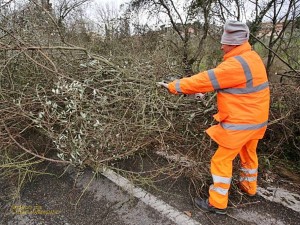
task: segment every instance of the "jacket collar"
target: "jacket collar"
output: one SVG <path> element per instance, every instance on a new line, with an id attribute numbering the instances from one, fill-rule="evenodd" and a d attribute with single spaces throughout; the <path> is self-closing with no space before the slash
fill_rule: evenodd
<path id="1" fill-rule="evenodd" d="M 231 57 L 233 57 L 241 54 L 247 51 L 250 51 L 251 49 L 251 44 L 250 46 L 249 42 L 245 42 L 244 44 L 238 46 L 229 52 L 224 55 L 223 59 L 225 60 Z"/>

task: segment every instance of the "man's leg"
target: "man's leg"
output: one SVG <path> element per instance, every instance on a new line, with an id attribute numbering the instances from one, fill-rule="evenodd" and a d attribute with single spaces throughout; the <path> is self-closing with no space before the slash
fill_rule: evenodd
<path id="1" fill-rule="evenodd" d="M 209 192 L 209 203 L 216 208 L 223 209 L 227 208 L 228 198 L 228 191 L 230 187 L 232 176 L 232 162 L 241 150 L 240 148 L 236 149 L 229 149 L 221 146 L 220 145 L 212 158 L 211 163 L 211 171 L 213 179 L 213 183 L 210 187 Z"/>
<path id="2" fill-rule="evenodd" d="M 240 175 L 240 181 L 239 185 L 242 191 L 246 193 L 251 196 L 255 195 L 257 190 L 257 182 L 258 164 L 258 160 L 256 150 L 258 142 L 258 140 L 251 140 L 244 145 L 239 155 L 240 155 L 241 162 Z"/>

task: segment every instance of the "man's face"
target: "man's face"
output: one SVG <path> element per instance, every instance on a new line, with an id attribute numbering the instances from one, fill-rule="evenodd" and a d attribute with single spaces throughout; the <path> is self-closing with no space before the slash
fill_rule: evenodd
<path id="1" fill-rule="evenodd" d="M 233 49 L 237 47 L 237 45 L 230 45 L 222 44 L 221 47 L 221 49 L 224 53 L 225 54 L 229 52 Z"/>

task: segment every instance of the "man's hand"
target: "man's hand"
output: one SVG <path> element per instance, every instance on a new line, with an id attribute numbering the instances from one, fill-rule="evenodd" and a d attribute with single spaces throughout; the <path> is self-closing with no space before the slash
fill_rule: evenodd
<path id="1" fill-rule="evenodd" d="M 205 94 L 200 93 L 196 93 L 194 96 L 196 100 L 200 100 L 204 99 Z"/>
<path id="2" fill-rule="evenodd" d="M 167 89 L 168 89 L 168 84 L 164 82 L 158 82 L 155 84 L 159 87 L 163 87 Z"/>

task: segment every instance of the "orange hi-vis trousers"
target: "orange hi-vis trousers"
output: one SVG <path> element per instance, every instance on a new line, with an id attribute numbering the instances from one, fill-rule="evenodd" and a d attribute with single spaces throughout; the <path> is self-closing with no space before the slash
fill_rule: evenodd
<path id="1" fill-rule="evenodd" d="M 221 209 L 226 208 L 228 203 L 228 192 L 230 187 L 232 176 L 232 163 L 236 156 L 239 154 L 241 160 L 240 171 L 240 179 L 239 181 L 244 191 L 252 195 L 256 193 L 257 185 L 257 178 L 258 160 L 257 156 L 256 151 L 258 140 L 249 140 L 243 147 L 236 149 L 230 149 L 220 146 L 218 148 L 211 160 L 211 171 L 213 180 L 213 184 L 210 186 L 209 193 L 209 203 L 215 207 Z"/>

